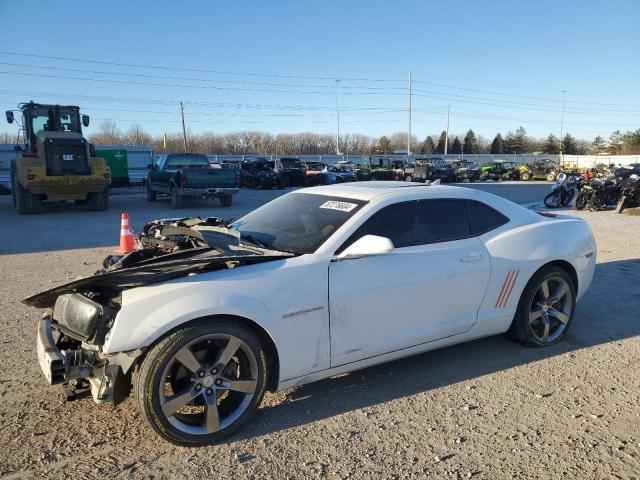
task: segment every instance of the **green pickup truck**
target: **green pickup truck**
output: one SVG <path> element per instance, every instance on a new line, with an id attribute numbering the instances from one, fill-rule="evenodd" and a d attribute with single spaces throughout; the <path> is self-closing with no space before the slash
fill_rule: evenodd
<path id="1" fill-rule="evenodd" d="M 232 195 L 238 193 L 238 180 L 237 169 L 219 164 L 210 164 L 207 156 L 203 154 L 171 153 L 155 157 L 153 163 L 148 166 L 149 172 L 146 187 L 148 201 L 155 201 L 159 193 L 171 196 L 171 203 L 173 208 L 182 208 L 186 197 L 197 198 L 219 198 L 221 206 L 228 207 L 232 205 Z"/>

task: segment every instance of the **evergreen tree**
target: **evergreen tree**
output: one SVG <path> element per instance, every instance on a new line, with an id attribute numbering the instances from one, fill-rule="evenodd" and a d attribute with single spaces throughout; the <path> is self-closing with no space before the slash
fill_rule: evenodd
<path id="1" fill-rule="evenodd" d="M 472 129 L 469 129 L 464 138 L 462 151 L 466 154 L 475 154 L 479 153 L 479 148 L 478 141 L 475 134 Z"/>
<path id="2" fill-rule="evenodd" d="M 451 147 L 450 143 L 447 138 L 447 135 L 445 131 L 443 131 L 440 136 L 437 145 L 437 149 L 436 149 L 438 154 L 444 154 L 445 152 L 445 140 L 447 143 L 447 153 L 451 153 Z"/>
<path id="3" fill-rule="evenodd" d="M 383 136 L 379 138 L 376 148 L 376 152 L 382 154 L 388 154 L 392 153 L 392 148 L 391 141 L 385 136 Z"/>
<path id="4" fill-rule="evenodd" d="M 543 153 L 554 154 L 559 154 L 559 143 L 557 137 L 550 133 L 542 147 Z"/>
<path id="5" fill-rule="evenodd" d="M 526 130 L 522 127 L 518 127 L 515 132 L 508 132 L 505 138 L 503 148 L 503 153 L 514 153 L 518 154 L 527 153 L 529 146 L 529 141 L 526 135 Z"/>
<path id="6" fill-rule="evenodd" d="M 610 135 L 608 149 L 610 154 L 618 155 L 622 153 L 623 143 L 624 145 L 622 133 L 618 129 Z"/>
<path id="7" fill-rule="evenodd" d="M 603 137 L 599 136 L 596 136 L 591 144 L 591 147 L 592 153 L 598 154 L 604 151 L 606 147 L 606 143 Z"/>
<path id="8" fill-rule="evenodd" d="M 455 137 L 451 147 L 451 149 L 450 153 L 453 154 L 458 154 L 462 153 L 462 144 L 458 138 L 459 137 Z"/>
<path id="9" fill-rule="evenodd" d="M 562 141 L 562 150 L 563 154 L 578 154 L 578 148 L 577 143 L 574 137 L 567 133 L 564 137 Z"/>
<path id="10" fill-rule="evenodd" d="M 420 151 L 421 154 L 432 154 L 436 153 L 436 146 L 431 136 L 427 136 L 423 143 L 422 143 Z"/>
<path id="11" fill-rule="evenodd" d="M 495 137 L 491 145 L 490 153 L 493 154 L 499 154 L 503 153 L 503 140 L 502 136 L 499 132 Z"/>

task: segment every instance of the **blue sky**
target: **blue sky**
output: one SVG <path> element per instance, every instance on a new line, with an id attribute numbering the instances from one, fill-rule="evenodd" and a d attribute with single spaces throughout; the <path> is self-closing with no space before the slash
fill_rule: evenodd
<path id="1" fill-rule="evenodd" d="M 588 140 L 599 134 L 606 137 L 614 130 L 640 129 L 639 1 L 434 2 L 346 1 L 123 2 L 35 2 L 0 0 L 0 19 L 5 31 L 0 47 L 0 103 L 7 109 L 24 100 L 77 104 L 92 117 L 91 134 L 103 118 L 115 119 L 122 130 L 137 122 L 152 134 L 179 131 L 179 100 L 185 100 L 187 125 L 192 132 L 258 130 L 275 133 L 307 131 L 335 133 L 335 79 L 341 79 L 341 133 L 359 133 L 376 136 L 407 130 L 407 76 L 413 72 L 413 133 L 420 138 L 444 129 L 447 105 L 451 107 L 451 133 L 462 133 L 470 128 L 489 138 L 522 125 L 530 135 L 538 137 L 560 133 L 562 90 L 566 90 L 565 131 Z M 12 130 L 3 121 L 0 131 Z"/>

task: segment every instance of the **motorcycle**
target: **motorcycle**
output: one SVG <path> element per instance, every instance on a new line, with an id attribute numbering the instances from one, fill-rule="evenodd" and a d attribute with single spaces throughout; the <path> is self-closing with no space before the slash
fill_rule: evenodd
<path id="1" fill-rule="evenodd" d="M 556 182 L 552 186 L 552 190 L 544 199 L 545 206 L 549 208 L 558 208 L 562 206 L 568 206 L 579 191 L 581 177 L 574 175 L 568 176 L 564 173 L 560 173 L 556 178 Z"/>
<path id="2" fill-rule="evenodd" d="M 615 210 L 618 214 L 623 212 L 624 208 L 640 207 L 640 176 L 637 174 L 631 174 L 630 176 L 623 180 L 620 184 L 621 193 Z"/>
<path id="3" fill-rule="evenodd" d="M 602 210 L 611 205 L 617 204 L 620 197 L 620 180 L 617 178 L 610 179 L 592 178 L 593 179 L 587 180 L 573 200 L 573 205 L 574 209 L 579 210 L 588 209 L 592 211 Z"/>

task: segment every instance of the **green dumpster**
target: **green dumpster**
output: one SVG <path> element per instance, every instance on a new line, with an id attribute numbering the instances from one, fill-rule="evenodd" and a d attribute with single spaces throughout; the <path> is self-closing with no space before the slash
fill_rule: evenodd
<path id="1" fill-rule="evenodd" d="M 113 187 L 129 186 L 128 166 L 128 161 L 127 150 L 123 149 L 111 150 L 104 150 L 96 149 L 96 156 L 99 157 L 104 158 L 108 164 L 110 168 L 112 179 L 111 186 Z"/>

